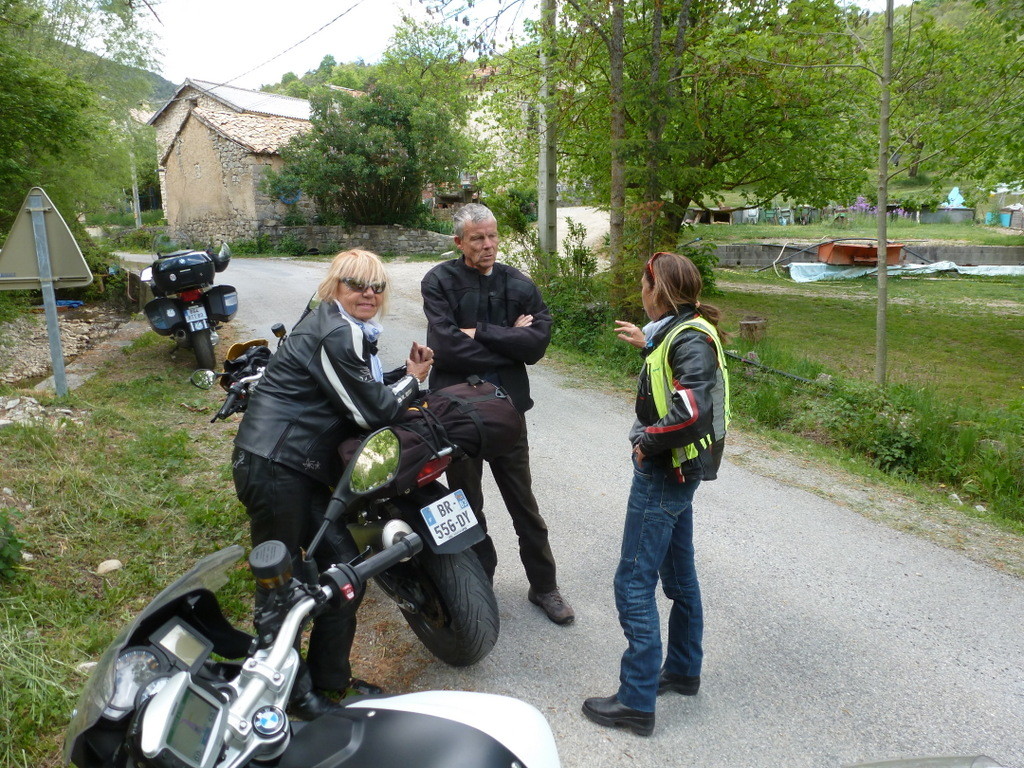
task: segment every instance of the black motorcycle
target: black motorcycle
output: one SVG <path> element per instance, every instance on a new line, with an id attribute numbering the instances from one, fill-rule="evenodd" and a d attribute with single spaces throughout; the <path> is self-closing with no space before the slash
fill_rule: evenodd
<path id="1" fill-rule="evenodd" d="M 486 657 L 496 642 L 500 627 L 498 607 L 491 583 L 471 546 L 482 540 L 485 534 L 461 489 L 449 490 L 439 480 L 451 462 L 484 442 L 484 438 L 462 441 L 457 430 L 447 432 L 443 423 L 434 422 L 420 432 L 397 425 L 405 451 L 398 476 L 377 490 L 345 505 L 335 495 L 325 513 L 330 524 L 344 524 L 361 552 L 382 553 L 398 539 L 415 531 L 426 542 L 421 552 L 375 576 L 375 581 L 398 605 L 409 626 L 433 655 L 452 666 L 468 666 Z M 224 371 L 196 370 L 191 383 L 206 390 L 218 382 L 228 395 L 211 422 L 226 418 L 234 413 L 244 412 L 272 355 L 264 339 L 234 345 L 226 358 Z M 467 425 L 494 425 L 506 440 L 512 432 L 498 418 L 474 418 L 472 411 L 478 404 L 466 403 L 452 416 Z M 505 407 L 519 420 L 512 403 L 499 392 L 487 405 Z M 492 385 L 482 381 L 478 386 L 485 394 L 496 392 Z M 435 410 L 442 411 L 443 390 L 435 396 Z M 274 326 L 280 343 L 285 343 L 283 327 Z M 358 438 L 346 442 L 350 451 L 359 444 Z M 343 459 L 352 461 L 342 448 Z"/>
<path id="2" fill-rule="evenodd" d="M 161 255 L 141 273 L 141 280 L 149 285 L 154 297 L 144 307 L 145 314 L 153 330 L 162 336 L 172 336 L 179 347 L 193 349 L 199 368 L 212 369 L 216 367 L 214 348 L 217 324 L 230 321 L 237 310 L 238 302 L 235 287 L 228 285 L 213 285 L 215 273 L 222 272 L 228 265 L 231 255 L 230 249 L 225 242 L 215 255 L 212 251 L 192 250 L 180 250 Z"/>

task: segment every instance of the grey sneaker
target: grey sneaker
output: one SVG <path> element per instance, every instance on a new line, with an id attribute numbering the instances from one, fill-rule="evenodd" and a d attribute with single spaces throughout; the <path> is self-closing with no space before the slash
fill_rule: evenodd
<path id="1" fill-rule="evenodd" d="M 573 622 L 575 615 L 571 606 L 565 602 L 557 589 L 544 593 L 537 593 L 531 588 L 528 593 L 528 598 L 531 603 L 540 607 L 551 621 L 560 625 L 565 625 Z"/>

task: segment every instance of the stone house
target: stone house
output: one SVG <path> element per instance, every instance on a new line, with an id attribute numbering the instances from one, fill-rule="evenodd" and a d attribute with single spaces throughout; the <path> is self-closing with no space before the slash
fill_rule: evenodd
<path id="1" fill-rule="evenodd" d="M 280 169 L 284 163 L 278 152 L 291 138 L 309 129 L 310 103 L 305 100 L 188 78 L 171 99 L 147 121 L 156 129 L 160 184 L 169 231 L 175 236 L 189 236 L 197 246 L 244 238 L 253 239 L 263 228 L 278 225 L 293 205 L 301 215 L 311 219 L 315 212 L 313 201 L 306 199 L 283 201 L 269 196 L 259 189 L 266 168 Z"/>

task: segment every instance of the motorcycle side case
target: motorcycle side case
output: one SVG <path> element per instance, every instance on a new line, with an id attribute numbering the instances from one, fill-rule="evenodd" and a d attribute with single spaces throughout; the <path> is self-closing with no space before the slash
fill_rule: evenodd
<path id="1" fill-rule="evenodd" d="M 165 293 L 178 293 L 187 289 L 212 284 L 214 280 L 215 268 L 213 259 L 204 251 L 182 251 L 163 256 L 152 264 L 152 280 L 156 287 Z"/>
<path id="2" fill-rule="evenodd" d="M 170 335 L 176 327 L 183 325 L 185 321 L 181 303 L 171 298 L 162 297 L 153 299 L 145 305 L 144 310 L 148 321 L 155 332 L 165 336 Z"/>
<path id="3" fill-rule="evenodd" d="M 204 294 L 205 300 L 209 315 L 215 322 L 229 322 L 237 311 L 238 305 L 237 290 L 231 285 L 219 285 L 211 288 Z"/>

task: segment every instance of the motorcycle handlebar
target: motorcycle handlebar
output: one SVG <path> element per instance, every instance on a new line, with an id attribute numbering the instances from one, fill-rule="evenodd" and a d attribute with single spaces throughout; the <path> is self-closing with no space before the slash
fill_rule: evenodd
<path id="1" fill-rule="evenodd" d="M 423 547 L 423 541 L 417 533 L 410 533 L 397 539 L 392 546 L 355 565 L 342 564 L 334 565 L 322 574 L 330 590 L 332 603 L 353 599 L 358 592 L 370 579 L 420 551 Z"/>

